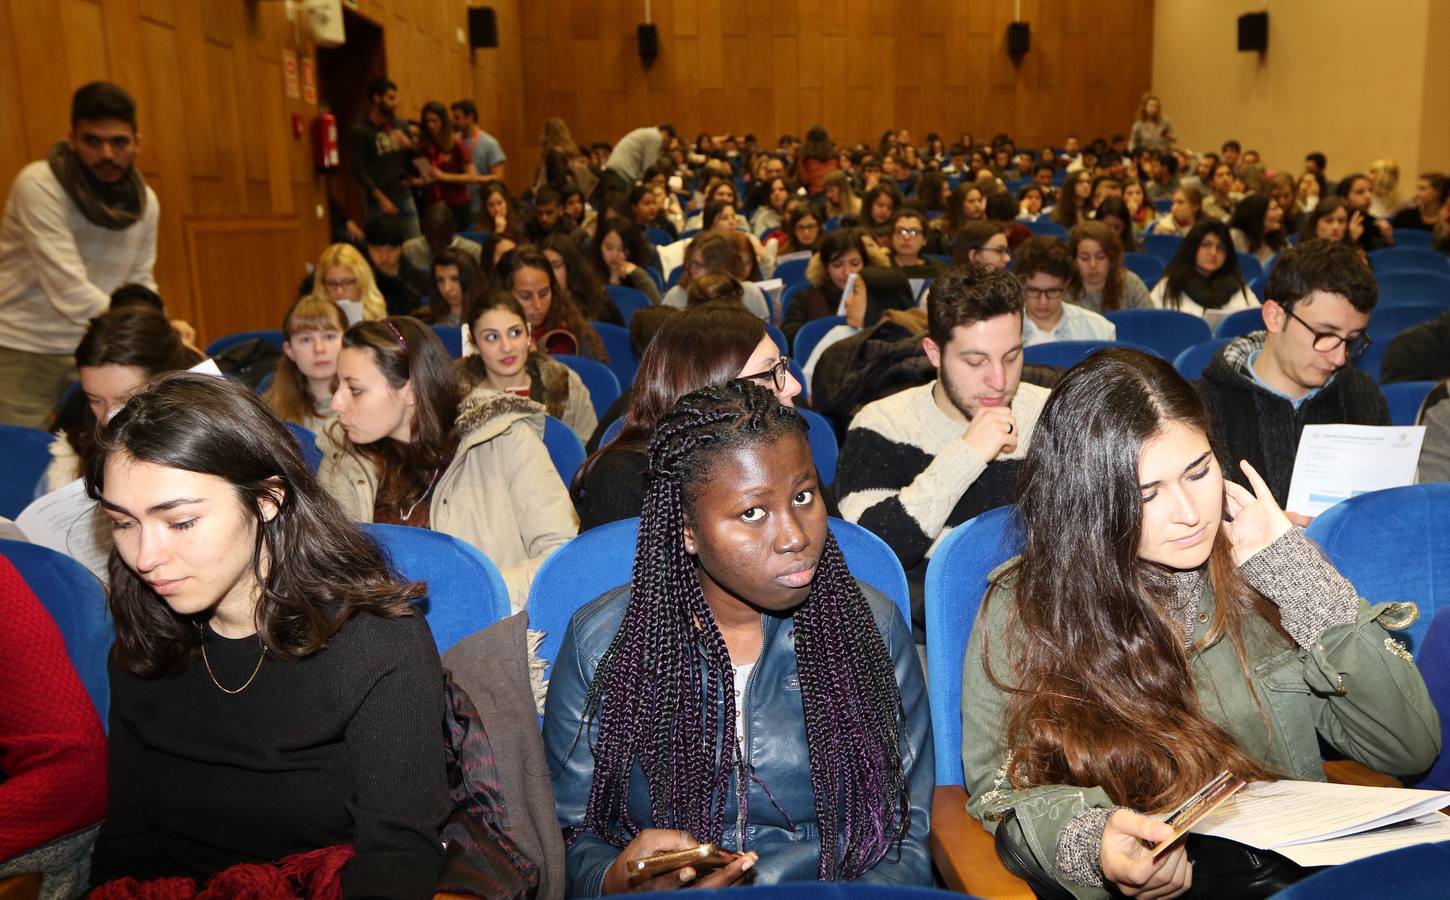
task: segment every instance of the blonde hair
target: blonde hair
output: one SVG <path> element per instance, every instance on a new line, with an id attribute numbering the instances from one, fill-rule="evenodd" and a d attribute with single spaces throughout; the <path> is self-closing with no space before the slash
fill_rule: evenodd
<path id="1" fill-rule="evenodd" d="M 860 211 L 860 200 L 855 195 L 850 178 L 847 174 L 838 170 L 829 173 L 825 178 L 822 184 L 823 196 L 826 189 L 833 187 L 838 188 L 839 202 L 832 204 L 827 197 L 826 208 L 827 217 L 835 217 L 847 215 L 857 215 Z"/>
<path id="2" fill-rule="evenodd" d="M 332 298 L 327 294 L 324 282 L 328 268 L 340 267 L 349 271 L 359 284 L 364 320 L 381 320 L 387 316 L 386 303 L 375 282 L 370 265 L 358 250 L 350 244 L 340 243 L 331 245 L 324 250 L 319 258 L 314 275 L 314 282 L 311 297 L 331 302 Z"/>
<path id="3" fill-rule="evenodd" d="M 292 359 L 284 353 L 279 357 L 272 381 L 261 398 L 282 421 L 306 425 L 318 415 L 316 405 L 305 377 Z M 335 302 L 325 297 L 319 297 L 314 294 L 298 298 L 284 316 L 282 329 L 285 341 L 291 342 L 297 334 L 312 331 L 325 331 L 329 326 L 337 329 L 340 334 L 346 331 L 348 324 L 344 312 Z"/>
<path id="4" fill-rule="evenodd" d="M 569 128 L 561 117 L 548 117 L 544 124 L 542 136 L 542 151 L 546 153 L 554 149 L 560 150 L 572 157 L 580 155 L 580 150 L 571 135 Z"/>
<path id="5" fill-rule="evenodd" d="M 1383 200 L 1387 208 L 1392 208 L 1398 200 L 1397 188 L 1399 182 L 1400 172 L 1398 164 L 1392 158 L 1380 158 L 1373 161 L 1369 167 L 1368 174 L 1371 181 L 1373 194 Z"/>

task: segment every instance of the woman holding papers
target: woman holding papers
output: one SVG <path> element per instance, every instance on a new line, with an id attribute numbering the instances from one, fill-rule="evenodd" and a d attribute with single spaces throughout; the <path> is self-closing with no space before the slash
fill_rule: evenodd
<path id="1" fill-rule="evenodd" d="M 1414 620 L 1410 604 L 1367 604 L 1287 519 L 1256 472 L 1244 464 L 1253 492 L 1226 480 L 1210 447 L 1207 415 L 1191 387 L 1163 360 L 1121 349 L 1098 353 L 1066 374 L 1047 401 L 1027 458 L 1020 508 L 1026 536 L 1022 554 L 995 572 L 969 641 L 963 678 L 963 758 L 971 812 L 997 833 L 999 846 L 1029 874 L 1081 897 L 1103 896 L 1108 888 L 1139 897 L 1175 897 L 1197 879 L 1212 892 L 1213 866 L 1192 867 L 1182 844 L 1154 858 L 1141 842 L 1165 839 L 1173 830 L 1150 816 L 1171 810 L 1225 769 L 1246 780 L 1324 779 L 1318 737 L 1374 769 L 1397 774 L 1423 772 L 1439 753 L 1438 719 L 1411 656 L 1386 631 Z"/>

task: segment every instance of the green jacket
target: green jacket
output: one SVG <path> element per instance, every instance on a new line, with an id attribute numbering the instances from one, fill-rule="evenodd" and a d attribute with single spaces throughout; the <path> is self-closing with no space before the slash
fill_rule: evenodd
<path id="1" fill-rule="evenodd" d="M 1273 732 L 1270 743 L 1259 707 L 1243 674 L 1231 641 L 1222 638 L 1190 657 L 1191 671 L 1204 712 L 1269 769 L 1299 780 L 1325 780 L 1317 736 L 1375 770 L 1398 774 L 1421 773 L 1433 763 L 1440 750 L 1438 717 L 1419 672 L 1402 645 L 1388 636 L 1385 627 L 1406 628 L 1414 619 L 1414 605 L 1397 603 L 1368 604 L 1360 598 L 1354 620 L 1328 626 L 1308 650 L 1295 645 L 1259 617 L 1245 617 L 1245 648 L 1252 667 L 1252 688 L 1263 701 Z M 982 654 L 983 636 L 990 641 L 992 671 L 1000 682 L 1012 683 L 1006 660 L 1015 579 L 1007 579 L 980 610 L 965 655 L 963 679 L 963 759 L 970 812 L 995 834 L 999 818 L 1015 807 L 1017 828 L 1010 838 L 1033 856 L 1047 872 L 1057 874 L 1058 837 L 1066 822 L 1083 809 L 1115 807 L 1102 788 L 1051 784 L 1018 791 L 1004 776 L 1008 756 L 1003 725 L 1008 695 L 986 676 Z M 1305 587 L 1302 578 L 1247 579 L 1287 614 L 1286 597 Z M 1192 637 L 1196 643 L 1212 625 L 1213 599 L 1206 578 Z M 1104 897 L 1105 890 L 1063 883 L 1079 898 Z M 1313 552 L 1318 565 L 1333 571 L 1295 530 L 1296 553 Z"/>

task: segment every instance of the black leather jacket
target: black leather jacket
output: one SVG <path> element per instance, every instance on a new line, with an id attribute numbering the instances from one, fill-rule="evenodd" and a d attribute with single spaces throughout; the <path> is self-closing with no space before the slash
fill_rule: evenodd
<path id="1" fill-rule="evenodd" d="M 760 856 L 751 873 L 756 884 L 816 880 L 819 854 L 816 817 L 790 617 L 764 616 L 764 645 L 746 688 L 745 754 L 759 780 L 748 787 L 748 815 L 742 845 L 732 778 L 721 846 L 734 850 L 753 850 Z M 579 731 L 584 701 L 596 667 L 621 623 L 629 598 L 628 585 L 611 590 L 582 608 L 573 618 L 553 668 L 546 705 L 544 736 L 560 827 L 572 829 L 583 822 L 594 770 L 593 746 L 597 722 L 582 736 Z M 862 881 L 931 885 L 931 860 L 927 841 L 934 784 L 934 755 L 926 690 L 911 632 L 893 603 L 870 586 L 861 584 L 893 661 L 906 719 L 902 752 L 910 784 L 911 820 L 908 836 L 863 877 Z M 567 850 L 567 896 L 600 895 L 606 871 L 621 850 L 591 832 L 582 832 Z M 630 791 L 630 815 L 643 828 L 652 827 L 648 792 L 642 772 L 636 765 Z"/>

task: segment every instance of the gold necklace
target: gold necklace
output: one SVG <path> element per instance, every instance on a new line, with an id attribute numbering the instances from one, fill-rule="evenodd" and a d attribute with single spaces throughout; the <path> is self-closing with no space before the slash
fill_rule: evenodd
<path id="1" fill-rule="evenodd" d="M 267 651 L 266 646 L 258 633 L 258 639 L 261 646 L 261 653 L 257 664 L 251 676 L 239 687 L 235 689 L 228 689 L 220 684 L 213 671 L 206 653 L 204 633 L 204 626 L 198 623 L 198 628 L 201 639 L 201 648 L 204 665 L 212 681 L 217 688 L 227 694 L 232 695 L 238 694 L 245 690 L 253 681 L 259 672 Z"/>

